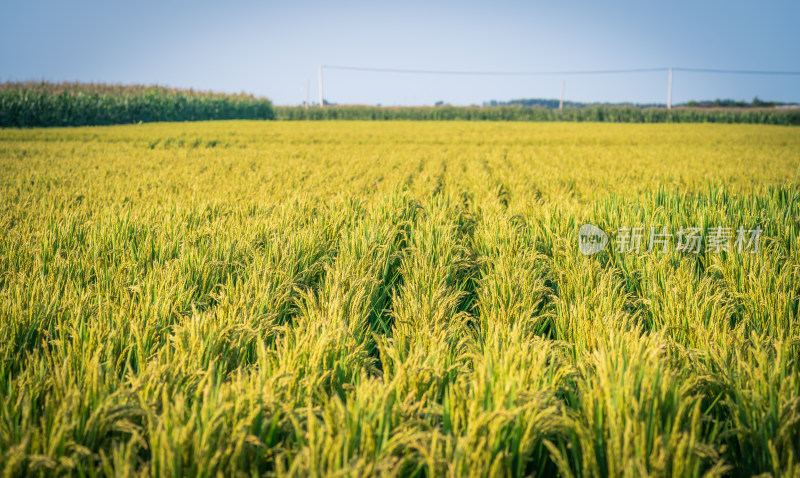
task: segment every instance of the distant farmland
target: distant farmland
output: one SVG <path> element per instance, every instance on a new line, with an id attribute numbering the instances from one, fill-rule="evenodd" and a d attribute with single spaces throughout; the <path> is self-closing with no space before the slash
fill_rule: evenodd
<path id="1" fill-rule="evenodd" d="M 739 123 L 785 125 L 800 125 L 800 108 L 727 108 L 681 107 L 668 110 L 664 108 L 603 105 L 591 105 L 583 107 L 565 107 L 562 112 L 554 108 L 518 106 L 462 106 L 399 107 L 350 106 L 333 105 L 322 108 L 311 108 L 279 106 L 275 108 L 277 120 L 382 120 L 471 121 L 548 121 L 638 123 Z"/>
<path id="2" fill-rule="evenodd" d="M 668 110 L 664 108 L 604 105 L 568 106 L 563 111 L 539 106 L 505 105 L 476 107 L 393 107 L 332 105 L 310 108 L 287 106 L 274 107 L 269 100 L 245 94 L 225 94 L 154 86 L 65 83 L 29 83 L 0 83 L 0 127 L 42 127 L 128 124 L 132 123 L 243 119 L 278 120 L 344 120 L 503 121 L 538 121 L 649 123 L 741 123 L 787 125 L 800 125 L 800 108 L 728 108 L 682 107 Z"/>

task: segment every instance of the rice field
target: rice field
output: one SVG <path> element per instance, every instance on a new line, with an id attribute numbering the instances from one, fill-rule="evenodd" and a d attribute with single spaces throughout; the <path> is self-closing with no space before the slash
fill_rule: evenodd
<path id="1" fill-rule="evenodd" d="M 230 121 L 0 131 L 0 472 L 5 476 L 587 476 L 800 476 L 800 129 L 767 125 L 430 122 L 290 122 Z M 607 235 L 607 245 L 593 255 L 582 254 L 582 225 L 590 224 Z"/>

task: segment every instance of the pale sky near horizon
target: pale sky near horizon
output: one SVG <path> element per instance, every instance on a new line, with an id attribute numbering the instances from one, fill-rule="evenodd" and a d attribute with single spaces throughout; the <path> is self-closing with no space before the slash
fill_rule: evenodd
<path id="1" fill-rule="evenodd" d="M 292 2 L 148 0 L 138 2 L 30 0 L 0 4 L 0 81 L 38 80 L 152 84 L 228 92 L 247 92 L 272 99 L 277 104 L 302 104 L 309 81 L 312 101 L 318 101 L 318 64 L 382 68 L 465 71 L 558 71 L 671 67 L 748 70 L 800 71 L 800 1 L 751 2 L 736 0 L 652 2 L 646 1 L 460 1 L 343 1 L 339 2 L 299 1 Z M 557 98 L 564 79 L 567 101 L 665 103 L 667 94 L 667 72 L 614 75 L 561 76 L 447 76 L 324 70 L 325 100 L 338 103 L 398 105 L 428 105 L 440 100 L 454 104 L 480 104 L 485 101 L 521 98 Z M 800 76 L 721 75 L 705 73 L 675 72 L 673 102 L 722 98 L 800 102 Z"/>

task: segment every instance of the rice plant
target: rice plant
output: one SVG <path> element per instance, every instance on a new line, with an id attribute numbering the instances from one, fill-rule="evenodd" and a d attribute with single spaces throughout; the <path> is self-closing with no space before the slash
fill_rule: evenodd
<path id="1" fill-rule="evenodd" d="M 800 135 L 795 128 L 762 125 L 598 124 L 495 122 L 300 122 L 228 121 L 61 129 L 1 129 L 0 138 L 0 471 L 6 476 L 800 476 L 800 189 Z M 579 229 L 588 222 L 605 232 L 609 242 L 595 255 L 581 254 Z M 669 231 L 667 242 L 648 250 L 651 232 Z M 683 247 L 692 228 L 704 239 L 696 248 Z M 742 233 L 758 228 L 758 248 Z M 725 233 L 728 247 L 712 246 Z"/>

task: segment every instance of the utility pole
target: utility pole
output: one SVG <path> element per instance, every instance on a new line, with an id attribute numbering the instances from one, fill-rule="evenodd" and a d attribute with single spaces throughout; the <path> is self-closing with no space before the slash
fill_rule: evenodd
<path id="1" fill-rule="evenodd" d="M 561 113 L 563 109 L 564 98 L 565 88 L 565 80 L 562 80 L 561 91 L 559 106 L 559 113 Z"/>
<path id="2" fill-rule="evenodd" d="M 673 68 L 670 67 L 669 70 L 668 92 L 667 105 L 667 110 L 671 109 L 672 98 L 673 78 Z"/>
<path id="3" fill-rule="evenodd" d="M 320 108 L 324 108 L 323 89 L 323 67 L 320 63 L 319 68 L 319 96 Z"/>
<path id="4" fill-rule="evenodd" d="M 310 80 L 307 80 L 305 91 L 305 109 L 307 110 L 309 109 L 310 97 Z"/>

